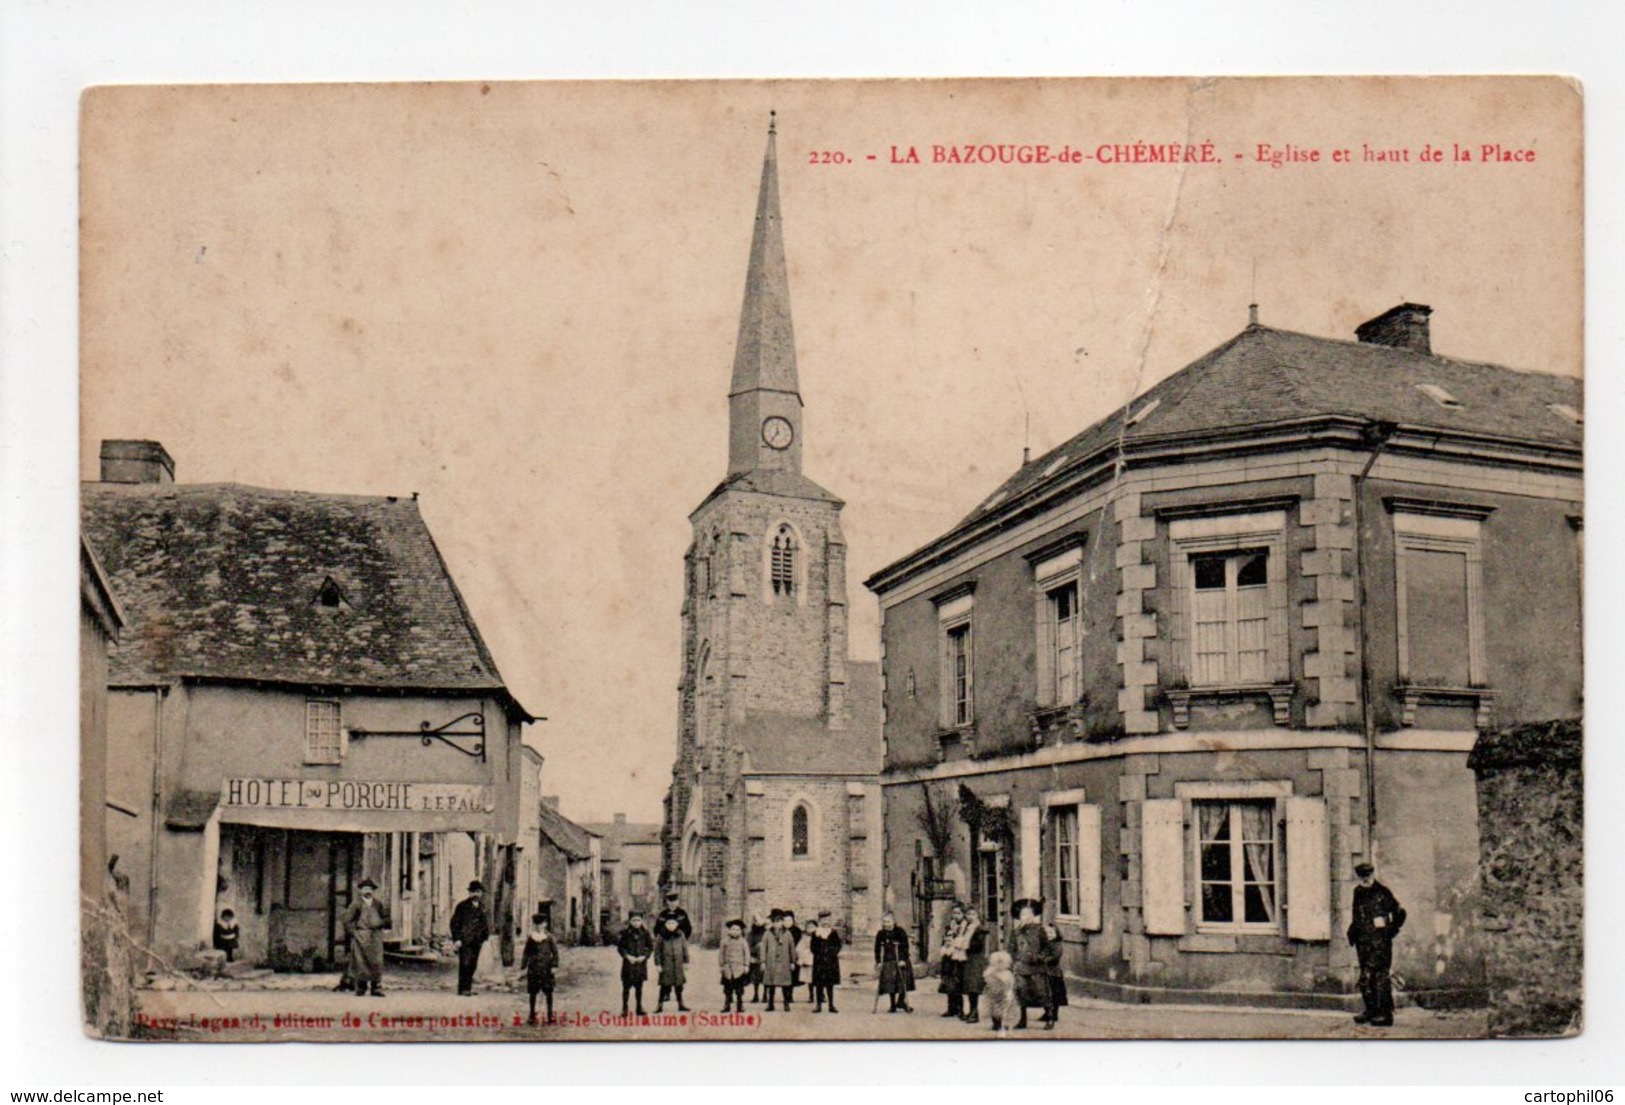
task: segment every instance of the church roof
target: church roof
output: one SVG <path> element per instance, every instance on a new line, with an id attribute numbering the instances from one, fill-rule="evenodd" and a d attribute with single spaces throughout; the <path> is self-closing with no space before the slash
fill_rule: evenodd
<path id="1" fill-rule="evenodd" d="M 781 224 L 776 154 L 776 126 L 770 124 L 763 165 L 730 391 L 730 395 L 759 388 L 794 393 L 799 392 L 786 263 Z"/>
<path id="2" fill-rule="evenodd" d="M 82 525 L 87 541 L 100 557 L 129 622 L 110 658 L 110 682 L 126 684 L 184 678 L 438 692 L 496 693 L 518 710 L 413 499 L 270 490 L 235 484 L 87 484 L 81 494 Z"/>
<path id="3" fill-rule="evenodd" d="M 717 485 L 691 514 L 691 518 L 719 496 L 728 491 L 741 491 L 796 499 L 828 502 L 839 507 L 844 505 L 844 501 L 801 473 L 783 469 L 769 469 L 761 468 L 733 473 Z"/>
<path id="4" fill-rule="evenodd" d="M 821 719 L 790 716 L 764 712 L 753 712 L 729 734 L 747 754 L 749 773 L 867 775 L 878 774 L 881 769 L 881 713 L 879 664 L 847 661 L 847 698 L 850 724 L 844 729 L 829 729 Z"/>

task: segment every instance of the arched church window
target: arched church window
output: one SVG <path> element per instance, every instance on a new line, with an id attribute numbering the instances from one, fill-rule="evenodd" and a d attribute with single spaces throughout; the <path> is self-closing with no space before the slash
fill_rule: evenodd
<path id="1" fill-rule="evenodd" d="M 771 551 L 770 572 L 772 590 L 775 595 L 790 595 L 794 593 L 796 568 L 795 559 L 797 552 L 794 531 L 786 524 L 781 524 L 773 536 Z"/>
<path id="2" fill-rule="evenodd" d="M 791 818 L 791 854 L 793 858 L 806 858 L 810 852 L 809 810 L 805 804 L 799 804 L 794 808 Z"/>

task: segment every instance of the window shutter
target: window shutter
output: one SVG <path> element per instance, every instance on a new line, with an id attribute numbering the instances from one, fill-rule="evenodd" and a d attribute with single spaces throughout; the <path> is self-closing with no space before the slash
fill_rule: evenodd
<path id="1" fill-rule="evenodd" d="M 1099 931 L 1102 925 L 1101 806 L 1081 803 L 1077 808 L 1077 838 L 1079 913 L 1084 929 Z"/>
<path id="2" fill-rule="evenodd" d="M 1284 799 L 1286 814 L 1286 882 L 1287 934 L 1292 939 L 1312 941 L 1330 940 L 1330 882 L 1329 845 L 1325 800 L 1320 798 L 1288 797 Z"/>
<path id="3" fill-rule="evenodd" d="M 1019 811 L 1019 856 L 1021 897 L 1038 899 L 1042 897 L 1041 870 L 1040 810 L 1036 807 L 1022 807 Z"/>
<path id="4" fill-rule="evenodd" d="M 1156 935 L 1184 935 L 1186 928 L 1185 890 L 1185 855 L 1182 799 L 1147 799 L 1141 803 L 1141 865 L 1142 905 L 1146 933 Z"/>
<path id="5" fill-rule="evenodd" d="M 1054 666 L 1054 632 L 1050 595 L 1040 588 L 1036 603 L 1037 679 L 1037 690 L 1036 701 L 1041 708 L 1058 704 L 1055 690 L 1056 682 Z"/>
<path id="6" fill-rule="evenodd" d="M 1171 645 L 1168 661 L 1169 683 L 1174 686 L 1188 685 L 1190 678 L 1189 664 L 1192 606 L 1190 591 L 1193 586 L 1188 555 L 1181 554 L 1177 548 L 1170 554 L 1171 584 L 1166 597 L 1169 605 L 1169 622 Z"/>

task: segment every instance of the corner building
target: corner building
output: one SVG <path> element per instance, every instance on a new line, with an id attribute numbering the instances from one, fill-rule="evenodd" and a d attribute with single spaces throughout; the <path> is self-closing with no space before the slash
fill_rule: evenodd
<path id="1" fill-rule="evenodd" d="M 662 833 L 664 884 L 679 890 L 700 936 L 714 944 L 725 921 L 785 907 L 804 917 L 828 908 L 849 932 L 869 932 L 878 921 L 880 857 L 878 670 L 847 660 L 846 544 L 840 526 L 841 500 L 802 474 L 804 409 L 798 381 L 779 204 L 774 132 L 769 130 L 731 384 L 728 474 L 690 516 L 694 539 L 686 556 L 678 746 Z"/>
<path id="2" fill-rule="evenodd" d="M 934 948 L 948 899 L 967 896 L 1006 927 L 1013 898 L 1040 897 L 1065 938 L 1064 968 L 1090 993 L 1131 1000 L 1230 993 L 1339 1004 L 1353 988 L 1358 964 L 1345 939 L 1357 861 L 1372 859 L 1411 917 L 1395 948 L 1395 968 L 1416 1000 L 1442 1003 L 1482 997 L 1474 780 L 1466 759 L 1480 730 L 1581 714 L 1581 381 L 1433 355 L 1427 306 L 1405 303 L 1362 325 L 1352 342 L 1251 325 L 1236 336 L 1048 454 L 1025 464 L 957 526 L 868 580 L 882 607 L 885 725 L 886 892 L 903 922 Z M 942 831 L 920 828 L 928 801 Z"/>

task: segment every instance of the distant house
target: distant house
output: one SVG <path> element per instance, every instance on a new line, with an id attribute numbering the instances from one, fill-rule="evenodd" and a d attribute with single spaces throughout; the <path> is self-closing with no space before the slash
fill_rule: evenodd
<path id="1" fill-rule="evenodd" d="M 601 839 L 600 907 L 600 933 L 611 938 L 620 931 L 631 909 L 647 912 L 660 908 L 658 884 L 662 859 L 662 826 L 657 823 L 629 823 L 624 813 L 617 813 L 611 823 L 586 823 L 585 828 Z"/>
<path id="2" fill-rule="evenodd" d="M 244 959 L 288 969 L 328 969 L 346 958 L 341 916 L 361 878 L 374 879 L 393 919 L 387 943 L 409 951 L 447 938 L 451 906 L 474 877 L 486 881 L 494 932 L 511 931 L 523 725 L 533 719 L 508 690 L 412 497 L 317 494 L 224 484 L 176 485 L 170 455 L 155 441 L 108 441 L 102 447 L 102 479 L 82 487 L 82 520 L 86 540 L 104 566 L 127 620 L 110 660 L 107 741 L 107 844 L 132 882 L 134 926 L 156 953 L 170 959 L 210 943 L 213 921 L 225 907 L 236 912 Z"/>
<path id="3" fill-rule="evenodd" d="M 552 930 L 558 938 L 566 942 L 584 944 L 597 942 L 600 923 L 601 837 L 559 813 L 557 796 L 546 796 L 539 805 L 539 847 L 540 896 L 535 908 L 550 915 Z"/>
<path id="4" fill-rule="evenodd" d="M 884 668 L 886 891 L 899 913 L 935 940 L 945 899 L 963 895 L 1003 922 L 1015 898 L 1041 896 L 1064 937 L 1067 970 L 1105 994 L 1348 990 L 1357 966 L 1345 939 L 1356 863 L 1370 858 L 1414 918 L 1395 947 L 1396 966 L 1412 993 L 1478 992 L 1485 978 L 1476 921 L 1478 834 L 1468 754 L 1480 730 L 1581 714 L 1582 382 L 1433 354 L 1427 306 L 1403 304 L 1360 326 L 1353 342 L 1252 325 L 1130 403 L 1017 471 L 962 521 L 867 581 L 881 602 Z"/>

